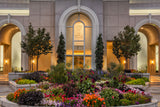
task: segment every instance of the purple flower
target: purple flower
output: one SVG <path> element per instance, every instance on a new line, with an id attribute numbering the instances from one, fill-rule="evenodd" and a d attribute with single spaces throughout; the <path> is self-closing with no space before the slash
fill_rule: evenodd
<path id="1" fill-rule="evenodd" d="M 94 85 L 91 85 L 92 88 L 94 88 Z"/>
<path id="2" fill-rule="evenodd" d="M 87 77 L 85 77 L 85 80 L 87 80 Z"/>
<path id="3" fill-rule="evenodd" d="M 83 79 L 81 79 L 80 82 L 81 84 L 83 81 Z"/>
<path id="4" fill-rule="evenodd" d="M 80 77 L 81 78 L 83 78 L 82 74 Z"/>
<path id="5" fill-rule="evenodd" d="M 92 83 L 95 83 L 95 81 L 96 80 L 92 79 Z"/>
<path id="6" fill-rule="evenodd" d="M 106 80 L 106 84 L 109 84 L 108 80 L 107 82 Z"/>
<path id="7" fill-rule="evenodd" d="M 135 104 L 139 104 L 138 100 L 137 102 L 136 100 Z"/>
<path id="8" fill-rule="evenodd" d="M 117 78 L 115 77 L 112 79 L 117 80 Z"/>

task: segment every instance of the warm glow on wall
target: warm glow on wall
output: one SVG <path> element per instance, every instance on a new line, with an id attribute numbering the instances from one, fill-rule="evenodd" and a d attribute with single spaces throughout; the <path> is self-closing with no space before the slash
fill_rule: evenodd
<path id="1" fill-rule="evenodd" d="M 126 64 L 126 61 L 124 59 L 123 63 Z"/>
<path id="2" fill-rule="evenodd" d="M 35 62 L 35 60 L 32 60 L 33 65 Z"/>
<path id="3" fill-rule="evenodd" d="M 8 64 L 8 60 L 6 58 L 5 63 L 6 64 Z"/>
<path id="4" fill-rule="evenodd" d="M 153 64 L 154 64 L 154 60 L 151 60 L 150 63 Z"/>

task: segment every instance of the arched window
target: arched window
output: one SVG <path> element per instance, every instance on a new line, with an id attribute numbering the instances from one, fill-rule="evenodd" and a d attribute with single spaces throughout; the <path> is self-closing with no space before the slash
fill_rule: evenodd
<path id="1" fill-rule="evenodd" d="M 70 68 L 71 69 L 83 68 L 87 69 L 91 69 L 92 51 L 91 52 L 92 36 L 92 25 L 91 21 L 88 16 L 85 15 L 81 13 L 78 13 L 71 15 L 68 19 L 66 23 L 66 66 Z"/>

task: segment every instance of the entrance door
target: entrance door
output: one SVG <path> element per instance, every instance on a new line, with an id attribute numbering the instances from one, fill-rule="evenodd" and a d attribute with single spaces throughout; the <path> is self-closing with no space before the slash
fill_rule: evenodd
<path id="1" fill-rule="evenodd" d="M 3 72 L 3 53 L 4 49 L 3 45 L 0 45 L 0 72 Z"/>

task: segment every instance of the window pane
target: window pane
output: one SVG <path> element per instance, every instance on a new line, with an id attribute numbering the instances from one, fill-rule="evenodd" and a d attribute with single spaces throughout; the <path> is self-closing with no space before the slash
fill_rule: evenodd
<path id="1" fill-rule="evenodd" d="M 85 26 L 92 26 L 92 25 L 91 21 L 89 17 L 83 14 L 80 14 L 80 19 L 83 23 L 84 21 Z"/>
<path id="2" fill-rule="evenodd" d="M 74 22 L 78 20 L 78 14 L 74 14 L 70 16 L 67 21 L 66 26 L 73 26 Z"/>
<path id="3" fill-rule="evenodd" d="M 87 55 L 91 55 L 91 47 L 92 41 L 91 43 L 92 39 L 92 28 L 85 28 L 85 54 Z"/>
<path id="4" fill-rule="evenodd" d="M 75 22 L 74 29 L 74 40 L 84 40 L 84 27 L 83 23 L 79 22 L 77 22 L 76 24 Z"/>
<path id="5" fill-rule="evenodd" d="M 66 28 L 66 55 L 72 55 L 72 28 Z"/>
<path id="6" fill-rule="evenodd" d="M 91 57 L 85 57 L 85 69 L 91 69 Z"/>
<path id="7" fill-rule="evenodd" d="M 83 56 L 74 56 L 74 69 L 83 68 L 83 64 L 84 60 L 83 62 Z"/>
<path id="8" fill-rule="evenodd" d="M 66 56 L 66 65 L 67 69 L 72 69 L 72 56 Z"/>
<path id="9" fill-rule="evenodd" d="M 3 45 L 0 45 L 0 71 L 3 71 Z"/>

